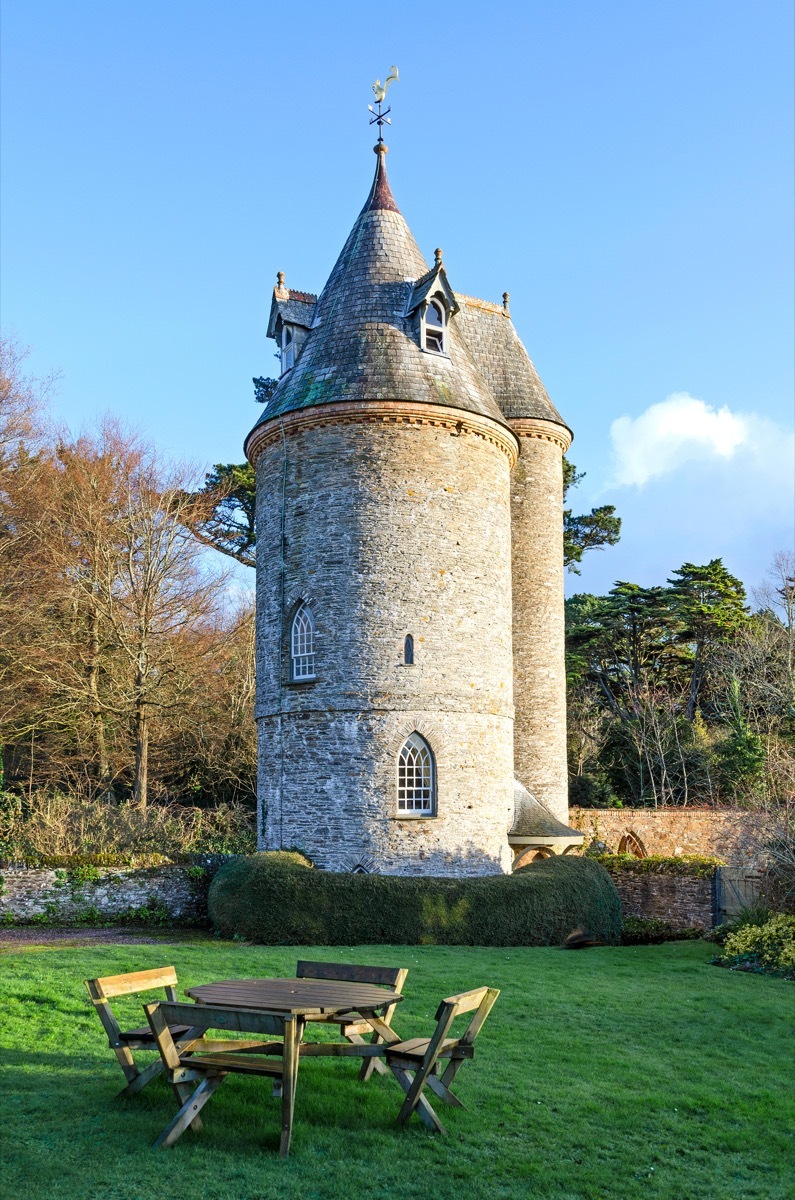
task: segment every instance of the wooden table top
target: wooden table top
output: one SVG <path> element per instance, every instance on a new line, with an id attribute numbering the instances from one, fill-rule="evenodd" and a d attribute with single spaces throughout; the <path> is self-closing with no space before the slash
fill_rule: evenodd
<path id="1" fill-rule="evenodd" d="M 186 989 L 185 994 L 200 1003 L 228 1007 L 252 1008 L 307 1016 L 312 1013 L 326 1015 L 349 1012 L 373 1012 L 402 1000 L 402 995 L 385 987 L 354 982 L 283 978 L 226 980 Z"/>

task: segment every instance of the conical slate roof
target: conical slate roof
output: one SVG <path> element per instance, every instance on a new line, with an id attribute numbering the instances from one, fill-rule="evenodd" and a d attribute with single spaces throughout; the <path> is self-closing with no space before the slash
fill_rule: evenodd
<path id="1" fill-rule="evenodd" d="M 491 388 L 504 417 L 508 419 L 529 418 L 547 420 L 568 428 L 551 401 L 539 376 L 504 307 L 458 294 L 460 309 L 456 319 L 456 324 L 475 361 Z"/>
<path id="2" fill-rule="evenodd" d="M 313 324 L 294 367 L 283 376 L 258 425 L 291 411 L 328 403 L 385 399 L 444 405 L 485 416 L 504 424 L 504 418 L 485 379 L 473 361 L 453 321 L 448 328 L 449 358 L 422 352 L 413 321 L 405 312 L 416 281 L 429 270 L 389 188 L 384 162 L 386 146 L 377 145 L 378 161 L 371 191 L 318 301 Z"/>
<path id="3" fill-rule="evenodd" d="M 281 378 L 255 429 L 288 412 L 331 403 L 383 400 L 442 405 L 491 418 L 504 425 L 515 416 L 531 416 L 563 425 L 505 311 L 498 306 L 453 295 L 445 356 L 424 352 L 420 346 L 415 311 L 423 280 L 449 291 L 438 251 L 436 266 L 430 271 L 392 195 L 385 168 L 386 145 L 376 144 L 377 163 L 370 194 L 313 309 L 314 297 L 286 289 L 280 274 L 268 334 L 273 337 L 277 317 L 307 329 L 294 365 Z"/>

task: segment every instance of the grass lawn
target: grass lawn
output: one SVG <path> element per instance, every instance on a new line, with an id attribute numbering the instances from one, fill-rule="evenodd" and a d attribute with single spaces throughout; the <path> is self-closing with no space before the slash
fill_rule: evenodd
<path id="1" fill-rule="evenodd" d="M 264 1200 L 271 1197 L 312 1199 L 534 1197 L 699 1200 L 735 1197 L 789 1200 L 795 1195 L 793 984 L 707 966 L 712 948 L 700 942 L 568 952 L 534 948 L 363 947 L 326 949 L 257 947 L 175 936 L 167 944 L 49 945 L 8 952 L 2 956 L 2 1147 L 5 1196 L 101 1200 Z M 411 970 L 394 1025 L 404 1037 L 428 1033 L 441 997 L 486 983 L 503 991 L 459 1082 L 466 1111 L 439 1106 L 451 1136 L 430 1135 L 416 1118 L 402 1131 L 393 1124 L 403 1094 L 389 1077 L 358 1083 L 355 1062 L 305 1059 L 300 1070 L 291 1157 L 285 1163 L 277 1158 L 279 1108 L 265 1079 L 229 1077 L 204 1110 L 204 1132 L 185 1135 L 171 1152 L 148 1149 L 175 1110 L 171 1093 L 160 1079 L 131 1102 L 113 1098 L 124 1081 L 81 984 L 84 978 L 174 963 L 183 987 L 222 978 L 293 974 L 298 956 L 406 966 Z"/>

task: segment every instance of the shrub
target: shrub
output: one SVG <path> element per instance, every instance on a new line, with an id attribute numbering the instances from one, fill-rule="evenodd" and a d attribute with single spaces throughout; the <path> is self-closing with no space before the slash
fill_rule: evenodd
<path id="1" fill-rule="evenodd" d="M 621 945 L 642 945 L 659 944 L 669 941 L 687 940 L 701 938 L 704 931 L 699 927 L 678 927 L 666 921 L 654 918 L 642 918 L 624 917 Z"/>
<path id="2" fill-rule="evenodd" d="M 725 966 L 735 970 L 742 970 L 769 974 L 795 980 L 795 916 L 787 914 L 776 914 L 761 925 L 746 924 L 726 937 L 723 953 L 712 960 L 717 965 Z"/>
<path id="3" fill-rule="evenodd" d="M 33 792 L 28 798 L 0 794 L 0 860 L 31 865 L 135 865 L 142 860 L 152 862 L 207 854 L 251 853 L 255 847 L 255 813 L 242 805 L 222 804 L 214 808 L 152 804 L 144 808 L 108 799 L 73 796 L 60 792 Z"/>
<path id="4" fill-rule="evenodd" d="M 764 925 L 774 914 L 767 904 L 762 903 L 745 907 L 727 921 L 715 927 L 703 935 L 706 940 L 723 946 L 729 936 L 748 925 Z"/>
<path id="5" fill-rule="evenodd" d="M 594 861 L 573 857 L 555 857 L 536 862 L 512 875 L 469 878 L 412 877 L 334 873 L 313 869 L 301 855 L 283 852 L 259 854 L 230 861 L 219 870 L 210 888 L 209 909 L 212 922 L 220 935 L 241 937 L 256 943 L 334 945 L 366 943 L 475 945 L 558 945 L 576 927 L 586 928 L 592 937 L 611 945 L 620 941 L 621 909 L 618 893 L 608 874 Z"/>

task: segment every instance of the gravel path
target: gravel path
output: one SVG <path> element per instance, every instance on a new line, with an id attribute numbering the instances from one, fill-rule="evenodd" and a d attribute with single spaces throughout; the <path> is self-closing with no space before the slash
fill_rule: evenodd
<path id="1" fill-rule="evenodd" d="M 177 944 L 189 939 L 191 935 L 167 929 L 159 936 L 133 928 L 115 927 L 101 928 L 47 926 L 15 926 L 0 928 L 0 950 L 12 950 L 18 947 L 59 943 L 67 943 L 72 945 L 111 944 L 156 944 L 160 945 Z"/>

